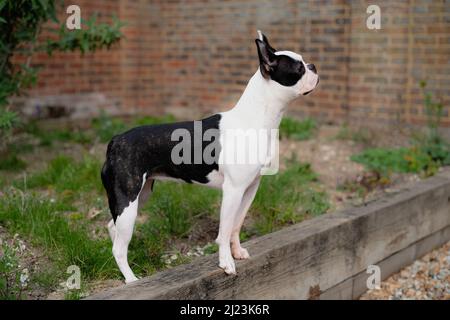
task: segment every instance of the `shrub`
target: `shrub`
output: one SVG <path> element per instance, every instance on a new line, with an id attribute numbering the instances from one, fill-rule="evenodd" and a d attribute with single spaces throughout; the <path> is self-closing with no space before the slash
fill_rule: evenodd
<path id="1" fill-rule="evenodd" d="M 97 24 L 94 16 L 84 22 L 87 27 L 79 30 L 68 30 L 65 26 L 65 22 L 60 23 L 57 18 L 56 0 L 1 0 L 0 6 L 0 135 L 7 138 L 12 128 L 19 123 L 17 113 L 8 109 L 8 98 L 13 95 L 20 94 L 22 90 L 35 84 L 37 79 L 37 69 L 32 66 L 31 62 L 33 55 L 37 52 L 45 52 L 50 55 L 55 51 L 72 51 L 91 52 L 104 47 L 108 48 L 122 37 L 120 30 L 123 24 L 115 18 L 112 25 L 102 24 Z M 61 25 L 57 32 L 57 36 L 42 40 L 40 36 L 44 24 L 50 20 Z M 25 59 L 26 63 L 13 63 L 12 56 L 19 55 Z M 2 139 L 0 149 L 7 147 L 7 139 Z"/>

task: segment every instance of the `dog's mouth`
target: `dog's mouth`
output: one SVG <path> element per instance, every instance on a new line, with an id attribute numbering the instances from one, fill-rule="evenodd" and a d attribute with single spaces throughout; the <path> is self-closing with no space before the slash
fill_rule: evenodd
<path id="1" fill-rule="evenodd" d="M 309 91 L 308 91 L 303 94 L 305 96 L 311 93 L 314 89 L 313 89 Z M 316 88 L 319 83 L 320 79 L 318 76 L 317 81 L 317 82 L 315 86 Z"/>

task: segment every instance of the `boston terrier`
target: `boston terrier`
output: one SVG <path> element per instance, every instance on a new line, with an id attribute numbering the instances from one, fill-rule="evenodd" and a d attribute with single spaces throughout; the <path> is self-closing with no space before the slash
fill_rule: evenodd
<path id="1" fill-rule="evenodd" d="M 234 259 L 249 259 L 249 252 L 241 246 L 239 235 L 242 224 L 259 186 L 262 169 L 268 162 L 229 163 L 223 159 L 232 158 L 236 153 L 243 152 L 225 138 L 225 132 L 232 130 L 277 130 L 287 105 L 299 96 L 308 94 L 319 84 L 319 78 L 315 66 L 304 61 L 301 55 L 290 51 L 278 51 L 271 46 L 266 36 L 258 31 L 259 38 L 255 39 L 259 60 L 259 68 L 249 81 L 242 95 L 236 105 L 228 111 L 216 114 L 201 120 L 138 127 L 113 137 L 107 147 L 106 160 L 101 171 L 101 178 L 107 193 L 112 219 L 107 226 L 113 243 L 112 253 L 127 283 L 137 280 L 128 263 L 127 254 L 138 211 L 152 192 L 155 180 L 174 180 L 204 185 L 222 190 L 219 230 L 216 242 L 219 247 L 219 266 L 228 274 L 236 274 Z M 174 158 L 174 150 L 178 148 L 178 140 L 174 138 L 174 133 L 182 131 L 194 136 L 198 130 L 203 140 L 199 143 L 195 140 L 193 145 L 178 153 L 185 162 Z M 211 143 L 215 144 L 212 161 L 194 159 L 200 150 L 200 155 L 209 148 Z M 213 130 L 219 133 L 206 138 L 207 132 Z"/>

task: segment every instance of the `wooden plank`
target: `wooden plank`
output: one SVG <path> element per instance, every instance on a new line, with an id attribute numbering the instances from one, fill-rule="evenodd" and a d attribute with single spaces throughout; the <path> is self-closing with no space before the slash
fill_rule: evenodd
<path id="1" fill-rule="evenodd" d="M 216 254 L 198 259 L 192 263 L 161 272 L 131 284 L 109 290 L 89 297 L 89 299 L 305 299 L 310 298 L 311 293 L 324 292 L 342 283 L 347 283 L 336 297 L 348 298 L 361 290 L 354 287 L 353 277 L 364 273 L 368 265 L 377 264 L 395 254 L 407 261 L 409 256 L 407 251 L 410 246 L 450 226 L 450 173 L 444 173 L 420 182 L 411 187 L 396 194 L 392 194 L 362 207 L 353 208 L 336 213 L 332 213 L 294 225 L 274 233 L 249 241 L 245 244 L 252 256 L 249 260 L 237 261 L 238 275 L 227 276 L 217 266 L 218 258 Z M 449 232 L 441 233 L 450 238 Z M 396 261 L 396 265 L 402 264 Z"/>

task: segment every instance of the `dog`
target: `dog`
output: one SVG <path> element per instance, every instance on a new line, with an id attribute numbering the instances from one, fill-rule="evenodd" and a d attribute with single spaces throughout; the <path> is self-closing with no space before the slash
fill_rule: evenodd
<path id="1" fill-rule="evenodd" d="M 235 129 L 278 129 L 283 114 L 288 104 L 293 100 L 314 90 L 320 81 L 315 66 L 304 61 L 301 55 L 290 51 L 277 51 L 269 43 L 268 38 L 258 30 L 258 37 L 255 41 L 259 60 L 259 67 L 248 83 L 242 95 L 236 105 L 228 111 L 216 114 L 199 121 L 201 134 L 205 134 L 208 130 L 216 130 L 220 134 L 213 141 L 220 147 L 211 153 L 215 161 L 205 161 L 173 163 L 173 151 L 178 142 L 173 140 L 173 133 L 178 129 L 195 135 L 196 123 L 191 121 L 137 127 L 112 138 L 107 148 L 106 159 L 101 172 L 101 179 L 106 190 L 112 218 L 107 227 L 113 243 L 112 253 L 127 283 L 137 280 L 128 263 L 128 246 L 131 239 L 137 214 L 140 208 L 152 192 L 155 180 L 175 180 L 222 189 L 219 230 L 216 242 L 219 248 L 219 266 L 228 274 L 236 274 L 234 259 L 249 259 L 249 252 L 241 246 L 239 235 L 242 224 L 259 186 L 263 163 L 229 164 L 219 161 L 238 151 L 224 139 L 224 131 Z M 192 158 L 189 151 L 205 151 L 209 144 L 206 140 L 183 153 L 183 157 Z"/>

